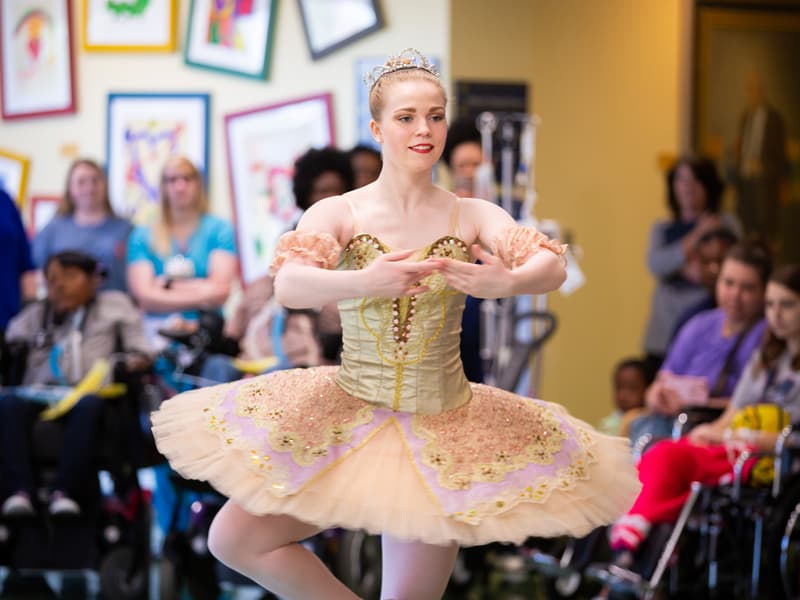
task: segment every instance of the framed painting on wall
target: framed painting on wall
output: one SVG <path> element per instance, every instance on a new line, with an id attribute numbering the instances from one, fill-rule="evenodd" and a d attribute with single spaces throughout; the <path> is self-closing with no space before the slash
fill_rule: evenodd
<path id="1" fill-rule="evenodd" d="M 276 0 L 230 0 L 223 2 L 215 0 L 191 0 L 184 56 L 187 65 L 209 69 L 264 80 L 269 72 L 270 54 L 275 23 Z"/>
<path id="2" fill-rule="evenodd" d="M 313 60 L 321 58 L 383 27 L 383 21 L 377 0 L 298 0 L 299 7 L 308 46 Z"/>
<path id="3" fill-rule="evenodd" d="M 82 0 L 81 27 L 83 49 L 88 52 L 97 51 L 101 52 L 110 51 L 126 52 L 130 51 L 145 52 L 171 52 L 176 48 L 177 0 Z"/>
<path id="4" fill-rule="evenodd" d="M 30 219 L 30 229 L 29 233 L 31 237 L 43 229 L 56 214 L 61 199 L 59 196 L 41 195 L 36 195 L 31 197 Z"/>
<path id="5" fill-rule="evenodd" d="M 747 233 L 759 235 L 771 241 L 782 261 L 800 261 L 800 161 L 800 54 L 800 8 L 764 10 L 732 5 L 726 6 L 700 4 L 697 8 L 694 97 L 694 144 L 699 152 L 716 160 L 729 186 L 728 202 L 732 204 Z"/>
<path id="6" fill-rule="evenodd" d="M 277 238 L 295 224 L 300 214 L 292 193 L 293 166 L 296 159 L 311 148 L 320 148 L 335 144 L 331 94 L 322 94 L 225 115 L 228 168 L 242 279 L 243 283 L 247 284 L 266 274 L 273 257 Z"/>
<path id="7" fill-rule="evenodd" d="M 27 180 L 30 161 L 28 158 L 7 150 L 0 149 L 0 187 L 10 195 L 20 207 L 24 204 Z"/>
<path id="8" fill-rule="evenodd" d="M 138 223 L 151 223 L 158 206 L 161 169 L 168 157 L 182 155 L 192 161 L 203 174 L 207 184 L 209 121 L 209 95 L 197 93 L 169 94 L 113 93 L 108 95 L 107 122 L 107 148 L 109 193 L 115 212 Z"/>
<path id="9" fill-rule="evenodd" d="M 8 120 L 13 119 L 75 113 L 74 65 L 72 49 L 71 0 L 15 0 L 0 3 L 0 90 L 2 97 L 2 118 Z"/>

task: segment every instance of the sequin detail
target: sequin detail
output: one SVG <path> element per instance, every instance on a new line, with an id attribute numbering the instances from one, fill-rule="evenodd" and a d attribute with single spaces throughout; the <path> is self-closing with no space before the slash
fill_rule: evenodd
<path id="1" fill-rule="evenodd" d="M 421 453 L 423 463 L 437 471 L 439 485 L 451 490 L 468 489 L 476 482 L 500 482 L 509 473 L 523 468 L 532 463 L 543 465 L 552 464 L 554 455 L 561 450 L 562 444 L 567 437 L 557 417 L 550 411 L 521 397 L 490 388 L 487 396 L 450 411 L 434 415 L 416 415 L 413 420 L 414 434 L 428 441 Z"/>
<path id="2" fill-rule="evenodd" d="M 273 376 L 257 377 L 245 381 L 236 392 L 235 403 L 237 416 L 250 418 L 256 427 L 266 429 L 269 444 L 273 451 L 291 453 L 293 459 L 299 466 L 308 466 L 327 455 L 332 446 L 346 444 L 351 440 L 353 428 L 373 421 L 373 407 L 349 395 L 335 384 L 333 379 L 334 369 L 295 369 L 278 373 Z M 299 390 L 309 399 L 313 398 L 313 410 L 303 410 L 296 397 Z"/>

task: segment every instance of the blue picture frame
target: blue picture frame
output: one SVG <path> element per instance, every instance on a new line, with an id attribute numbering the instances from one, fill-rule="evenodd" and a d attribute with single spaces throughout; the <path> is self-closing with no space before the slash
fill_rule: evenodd
<path id="1" fill-rule="evenodd" d="M 179 155 L 184 156 L 191 160 L 202 174 L 206 190 L 208 186 L 210 114 L 210 95 L 206 93 L 132 93 L 114 92 L 108 94 L 107 112 L 106 151 L 109 196 L 115 212 L 139 224 L 152 223 L 158 204 L 158 186 L 161 168 L 168 157 Z"/>

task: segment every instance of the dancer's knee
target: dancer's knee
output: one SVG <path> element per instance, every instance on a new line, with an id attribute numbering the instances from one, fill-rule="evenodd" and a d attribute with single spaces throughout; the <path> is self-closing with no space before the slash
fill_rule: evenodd
<path id="1" fill-rule="evenodd" d="M 217 514 L 213 520 L 210 527 L 207 541 L 209 552 L 217 559 L 221 562 L 229 566 L 235 565 L 238 561 L 239 552 L 236 550 L 242 547 L 242 536 L 243 532 L 239 528 L 235 519 L 231 517 L 230 513 L 223 508 Z"/>

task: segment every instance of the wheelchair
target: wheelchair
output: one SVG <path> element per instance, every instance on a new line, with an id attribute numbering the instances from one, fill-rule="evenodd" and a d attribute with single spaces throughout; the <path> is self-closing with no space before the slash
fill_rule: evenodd
<path id="1" fill-rule="evenodd" d="M 775 476 L 769 487 L 755 487 L 744 481 L 745 465 L 754 455 L 744 451 L 734 463 L 732 482 L 713 486 L 694 482 L 675 524 L 659 524 L 654 526 L 646 540 L 633 556 L 633 563 L 624 566 L 610 562 L 605 534 L 595 539 L 593 548 L 587 549 L 588 540 L 569 540 L 568 545 L 573 551 L 559 556 L 536 557 L 533 567 L 563 584 L 573 582 L 575 586 L 561 585 L 563 593 L 549 597 L 577 597 L 577 591 L 606 585 L 610 590 L 609 599 L 650 598 L 789 599 L 800 598 L 800 429 L 796 426 L 783 429 L 779 434 L 774 451 L 762 455 L 775 457 Z M 686 424 L 707 420 L 708 411 L 688 411 L 677 418 L 673 437 L 680 437 Z M 634 450 L 641 453 L 653 440 L 639 439 Z M 574 549 L 584 545 L 584 555 L 578 556 Z"/>
<path id="2" fill-rule="evenodd" d="M 72 597 L 91 598 L 98 592 L 105 599 L 146 600 L 149 594 L 150 522 L 149 496 L 139 487 L 136 474 L 143 457 L 139 432 L 141 376 L 126 372 L 120 363 L 114 371 L 114 381 L 124 385 L 125 393 L 104 399 L 94 454 L 96 472 L 105 471 L 114 477 L 115 497 L 104 497 L 98 478 L 94 478 L 82 501 L 80 515 L 52 516 L 45 510 L 38 510 L 35 516 L 15 517 L 0 516 L 0 572 L 4 588 L 11 588 L 18 579 L 31 575 L 38 578 L 54 573 L 61 576 L 65 595 L 67 580 L 71 585 Z M 47 506 L 42 501 L 54 478 L 63 436 L 63 424 L 57 420 L 37 420 L 32 431 L 32 454 L 36 487 L 40 497 L 32 499 L 40 508 Z M 21 381 L 27 354 L 25 344 L 3 344 L 0 353 L 0 391 L 11 391 Z M 0 461 L 14 459 L 0 454 Z"/>

